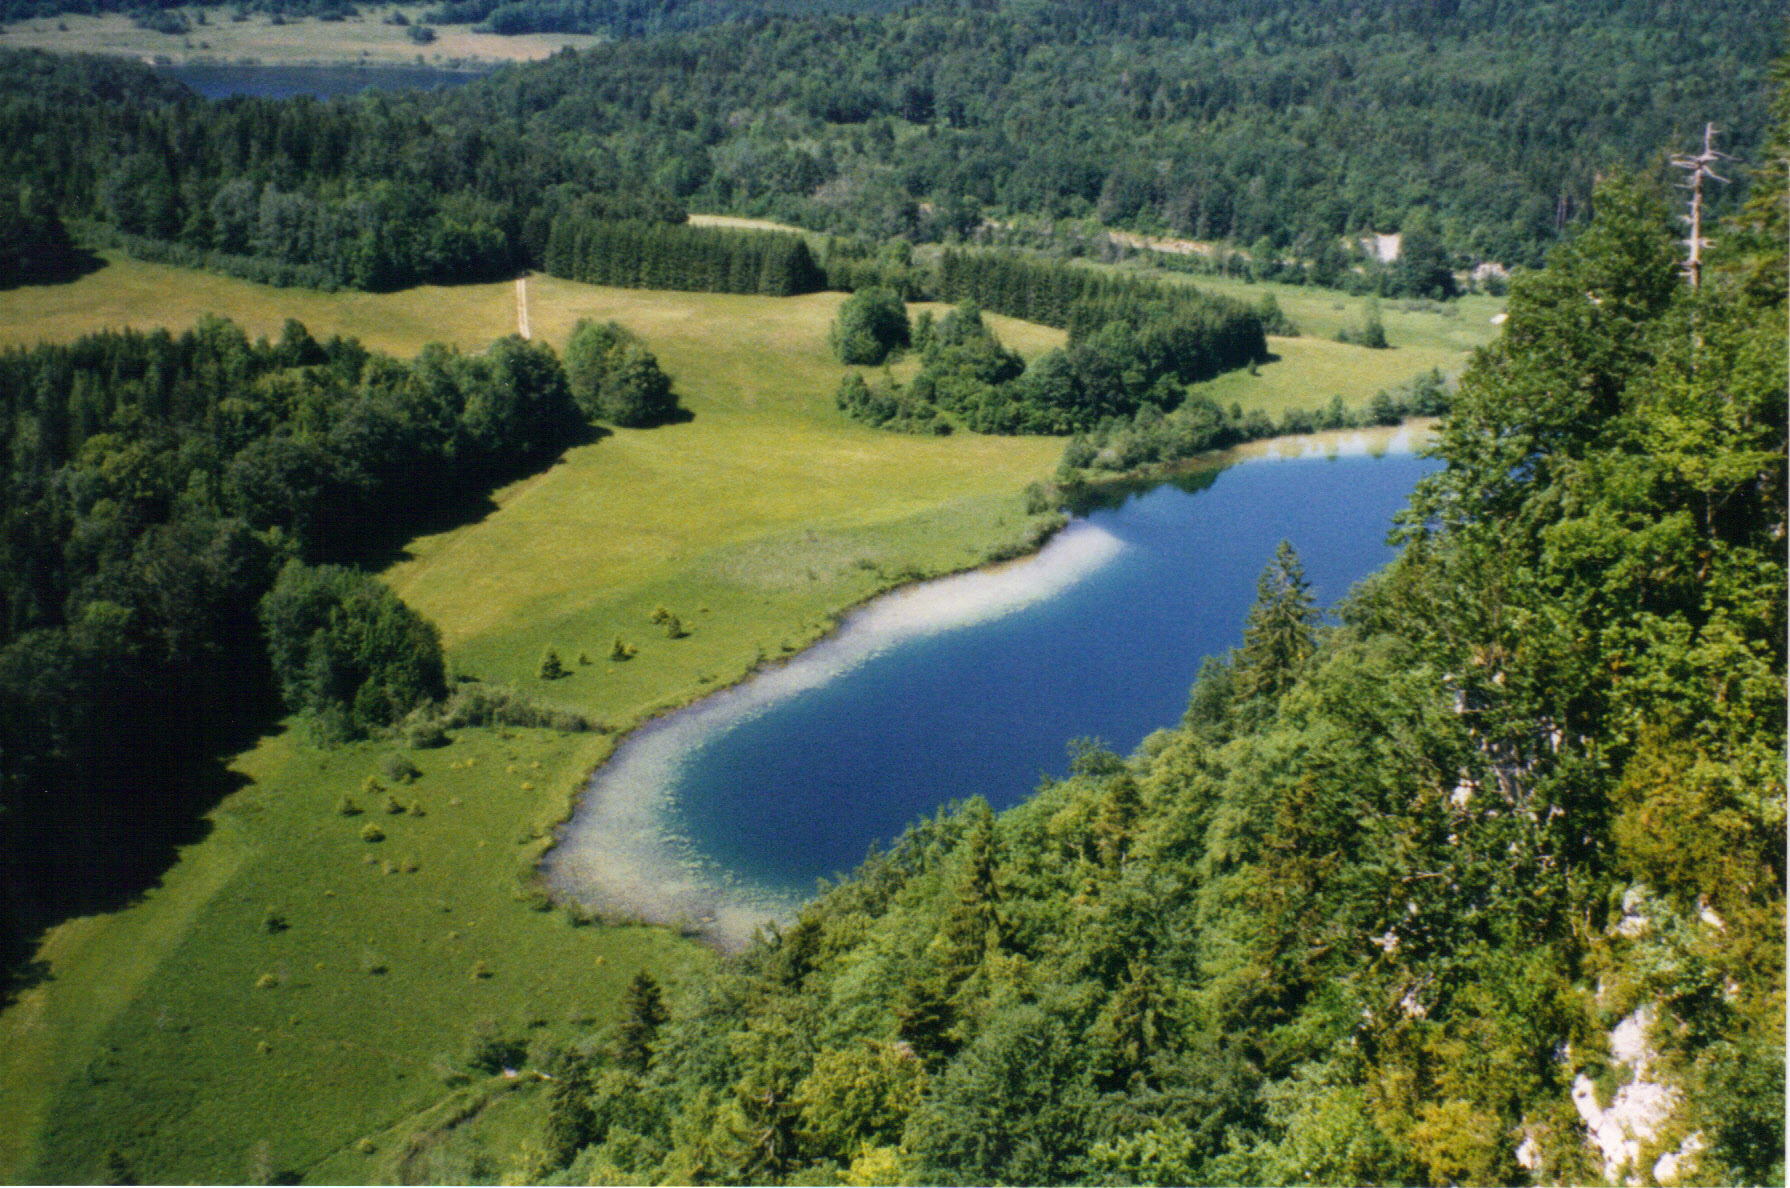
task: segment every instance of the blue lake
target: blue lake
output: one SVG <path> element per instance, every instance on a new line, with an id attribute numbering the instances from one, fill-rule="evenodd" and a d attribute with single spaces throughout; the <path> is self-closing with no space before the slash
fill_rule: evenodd
<path id="1" fill-rule="evenodd" d="M 267 98 L 285 98 L 302 95 L 324 98 L 359 94 L 367 90 L 421 90 L 458 86 L 482 76 L 480 72 L 447 70 L 423 66 L 351 66 L 254 65 L 230 63 L 195 63 L 158 67 L 157 71 L 180 81 L 209 100 L 241 95 Z"/>
<path id="2" fill-rule="evenodd" d="M 714 931 L 738 933 L 757 919 L 785 913 L 823 878 L 845 873 L 915 820 L 954 800 L 982 794 L 998 809 L 1022 800 L 1045 777 L 1066 774 L 1068 740 L 1091 736 L 1126 754 L 1154 730 L 1178 723 L 1201 659 L 1239 645 L 1258 577 L 1282 538 L 1294 543 L 1319 603 L 1327 606 L 1394 555 L 1385 538 L 1417 479 L 1437 464 L 1408 453 L 1254 460 L 1139 492 L 1079 517 L 1036 557 L 990 572 L 949 578 L 887 596 L 849 617 L 838 633 L 788 664 L 637 732 L 597 775 L 545 871 L 558 890 L 597 907 L 630 906 L 651 918 L 714 921 Z"/>

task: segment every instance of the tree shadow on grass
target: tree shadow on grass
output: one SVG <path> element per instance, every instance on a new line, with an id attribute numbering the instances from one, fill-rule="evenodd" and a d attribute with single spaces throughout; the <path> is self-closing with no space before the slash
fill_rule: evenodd
<path id="1" fill-rule="evenodd" d="M 612 437 L 612 430 L 588 424 L 555 449 L 527 463 L 489 474 L 487 481 L 459 485 L 443 484 L 419 493 L 410 506 L 388 514 L 377 508 L 361 509 L 344 517 L 335 534 L 337 541 L 328 560 L 378 571 L 416 557 L 409 546 L 419 537 L 432 536 L 481 523 L 500 508 L 493 495 L 501 487 L 543 474 L 565 461 L 568 451 Z"/>
<path id="2" fill-rule="evenodd" d="M 668 425 L 681 425 L 693 422 L 696 418 L 694 412 L 680 405 L 663 418 L 649 427 L 658 427 Z"/>
<path id="3" fill-rule="evenodd" d="M 108 267 L 108 261 L 95 253 L 80 246 L 64 250 L 52 259 L 30 268 L 27 274 L 12 285 L 0 284 L 0 289 L 50 287 L 71 284 Z"/>
<path id="4" fill-rule="evenodd" d="M 184 848 L 207 837 L 213 828 L 208 816 L 225 798 L 249 785 L 249 778 L 228 769 L 228 760 L 278 731 L 282 712 L 270 673 L 244 671 L 218 683 L 211 695 L 145 708 L 90 761 L 90 792 L 10 816 L 0 859 L 0 1005 L 53 976 L 45 962 L 33 960 L 46 931 L 67 920 L 126 909 L 159 883 Z"/>

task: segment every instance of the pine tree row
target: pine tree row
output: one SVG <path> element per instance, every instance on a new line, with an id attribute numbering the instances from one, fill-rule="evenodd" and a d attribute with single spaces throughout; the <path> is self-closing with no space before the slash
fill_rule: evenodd
<path id="1" fill-rule="evenodd" d="M 612 287 L 785 296 L 817 291 L 825 286 L 825 277 L 802 238 L 785 234 L 631 222 L 613 222 L 570 216 L 555 221 L 550 232 L 544 259 L 545 270 L 555 276 Z"/>
<path id="2" fill-rule="evenodd" d="M 945 251 L 938 266 L 939 299 L 955 303 L 970 301 L 989 311 L 1068 330 L 1072 344 L 1087 340 L 1115 321 L 1137 330 L 1149 324 L 1173 326 L 1180 339 L 1177 354 L 1200 361 L 1183 380 L 1203 379 L 1266 357 L 1266 336 L 1261 312 L 1185 285 L 1170 285 L 1121 276 L 1059 262 L 1033 261 L 1002 253 Z"/>

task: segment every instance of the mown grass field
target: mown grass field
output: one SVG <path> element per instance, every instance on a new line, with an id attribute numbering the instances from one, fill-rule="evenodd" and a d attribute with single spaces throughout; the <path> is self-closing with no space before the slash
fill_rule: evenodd
<path id="1" fill-rule="evenodd" d="M 527 1072 L 547 1048 L 613 1020 L 620 985 L 642 967 L 674 986 L 701 977 L 709 952 L 658 930 L 572 921 L 528 892 L 532 864 L 612 736 L 466 729 L 443 749 L 406 753 L 423 777 L 399 786 L 381 773 L 390 741 L 324 751 L 290 728 L 233 761 L 243 787 L 220 803 L 198 841 L 136 905 L 54 928 L 40 953 L 49 975 L 0 1016 L 0 1179 L 83 1181 L 105 1177 L 111 1152 L 142 1180 L 239 1182 L 282 1176 L 327 1182 L 484 1179 L 527 1170 L 538 1085 L 480 1074 L 463 1084 L 464 1054 L 481 1022 L 528 1043 Z M 562 346 L 579 316 L 620 321 L 652 345 L 693 417 L 684 424 L 609 434 L 498 493 L 478 520 L 414 541 L 385 577 L 442 628 L 452 667 L 625 726 L 732 680 L 822 634 L 840 611 L 898 580 L 970 566 L 1031 531 L 1020 491 L 1055 468 L 1059 441 L 889 435 L 848 422 L 831 407 L 840 372 L 824 342 L 841 294 L 785 299 L 617 291 L 534 277 L 528 284 L 534 337 Z M 287 316 L 406 357 L 432 339 L 475 351 L 516 325 L 512 283 L 376 295 L 292 292 L 117 258 L 73 284 L 0 293 L 0 343 L 65 340 L 104 326 L 183 327 L 206 312 L 231 316 L 254 334 L 276 334 Z M 1241 403 L 1318 405 L 1334 391 L 1367 393 L 1440 361 L 1459 362 L 1446 318 L 1415 313 L 1406 325 L 1387 309 L 1395 351 L 1370 352 L 1309 338 L 1276 343 L 1283 360 L 1234 381 Z M 1031 355 L 1062 342 L 1058 332 L 991 317 L 1003 341 Z M 678 613 L 690 634 L 672 640 L 648 621 L 658 605 Z M 572 675 L 547 683 L 535 671 L 545 648 L 556 648 Z M 369 775 L 422 815 L 389 814 Z M 617 636 L 637 649 L 631 660 L 607 658 Z M 345 795 L 365 812 L 341 815 Z"/>

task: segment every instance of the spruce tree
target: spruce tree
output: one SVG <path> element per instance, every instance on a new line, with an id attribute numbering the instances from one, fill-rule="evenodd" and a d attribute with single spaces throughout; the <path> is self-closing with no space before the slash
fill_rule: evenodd
<path id="1" fill-rule="evenodd" d="M 571 1162 L 580 1150 L 594 1140 L 597 1122 L 590 1100 L 592 1089 L 591 1070 L 587 1061 L 577 1058 L 561 1073 L 549 1089 L 545 1141 L 546 1156 L 551 1167 L 563 1167 Z"/>
<path id="2" fill-rule="evenodd" d="M 1243 647 L 1236 670 L 1237 687 L 1244 696 L 1277 697 L 1292 684 L 1301 668 L 1316 650 L 1316 628 L 1320 619 L 1295 549 L 1284 539 L 1257 582 L 1257 600 L 1247 614 Z"/>
<path id="3" fill-rule="evenodd" d="M 654 978 L 643 970 L 630 983 L 624 997 L 624 1017 L 619 1029 L 616 1047 L 616 1063 L 635 1072 L 644 1072 L 649 1062 L 659 1029 L 670 1018 L 660 987 Z"/>

